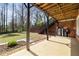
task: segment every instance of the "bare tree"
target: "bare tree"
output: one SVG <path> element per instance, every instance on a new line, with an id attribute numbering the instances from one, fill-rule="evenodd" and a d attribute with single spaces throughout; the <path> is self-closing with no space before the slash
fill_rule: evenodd
<path id="1" fill-rule="evenodd" d="M 4 2 L 3 9 L 3 32 L 5 32 L 5 4 Z"/>
<path id="2" fill-rule="evenodd" d="M 23 2 L 22 5 L 22 14 L 21 18 L 22 22 L 22 31 L 24 31 L 24 21 L 23 17 L 24 13 L 23 14 L 24 10 L 23 12 L 24 7 L 23 9 Z"/>
<path id="3" fill-rule="evenodd" d="M 4 21 L 3 14 L 4 10 L 3 12 L 4 9 L 3 8 L 4 8 L 2 4 L 2 9 L 1 15 L 2 25 L 2 32 L 4 32 L 4 22 L 3 19 Z"/>
<path id="4" fill-rule="evenodd" d="M 14 32 L 14 2 L 12 5 L 12 32 Z"/>
<path id="5" fill-rule="evenodd" d="M 7 31 L 7 21 L 8 9 L 8 3 L 6 3 L 6 33 Z"/>

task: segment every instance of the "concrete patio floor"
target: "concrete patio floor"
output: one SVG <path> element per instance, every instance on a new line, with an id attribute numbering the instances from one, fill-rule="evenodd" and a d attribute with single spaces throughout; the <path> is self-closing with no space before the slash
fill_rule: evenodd
<path id="1" fill-rule="evenodd" d="M 48 40 L 44 40 L 40 42 L 38 42 L 38 43 L 31 46 L 30 47 L 31 50 L 29 51 L 26 50 L 26 47 L 19 51 L 8 56 L 71 56 L 71 44 L 72 40 L 71 42 L 72 39 L 68 37 L 52 36 L 51 36 L 49 40 L 47 41 Z M 79 50 L 78 48 L 77 50 Z M 75 41 L 74 40 L 74 42 L 75 42 Z M 74 48 L 74 50 L 75 50 L 75 49 Z M 77 53 L 78 53 L 78 52 L 77 51 Z"/>

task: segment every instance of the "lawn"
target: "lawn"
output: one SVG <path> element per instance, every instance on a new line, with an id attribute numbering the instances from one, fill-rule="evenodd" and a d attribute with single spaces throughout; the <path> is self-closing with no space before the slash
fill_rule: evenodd
<path id="1" fill-rule="evenodd" d="M 9 34 L 4 34 L 0 35 L 0 43 L 5 42 L 7 42 L 11 40 L 15 40 L 22 39 L 26 37 L 26 34 L 24 33 L 7 33 Z"/>
<path id="2" fill-rule="evenodd" d="M 7 42 L 11 40 L 18 40 L 26 38 L 26 33 L 24 32 L 22 33 L 12 33 L 4 34 L 0 35 L 0 43 Z M 45 37 L 47 36 L 36 33 L 30 33 L 30 37 L 32 40 L 33 41 L 44 39 L 47 38 Z"/>

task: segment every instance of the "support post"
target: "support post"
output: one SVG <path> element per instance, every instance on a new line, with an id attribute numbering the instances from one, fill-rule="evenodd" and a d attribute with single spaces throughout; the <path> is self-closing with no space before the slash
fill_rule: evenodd
<path id="1" fill-rule="evenodd" d="M 27 3 L 27 23 L 26 27 L 27 25 L 26 37 L 26 44 L 27 50 L 30 50 L 30 3 Z"/>
<path id="2" fill-rule="evenodd" d="M 48 31 L 49 21 L 49 17 L 47 13 L 46 14 L 47 19 L 46 28 L 47 40 L 49 40 L 49 35 Z"/>

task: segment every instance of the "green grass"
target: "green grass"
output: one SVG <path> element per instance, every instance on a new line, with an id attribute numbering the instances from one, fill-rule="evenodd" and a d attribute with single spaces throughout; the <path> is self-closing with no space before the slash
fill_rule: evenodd
<path id="1" fill-rule="evenodd" d="M 7 33 L 9 34 L 4 34 L 0 35 L 0 43 L 8 42 L 13 40 L 17 40 L 26 38 L 26 33 Z M 44 39 L 47 38 L 45 37 L 47 36 L 36 33 L 30 33 L 30 37 L 32 40 L 33 41 Z"/>
<path id="2" fill-rule="evenodd" d="M 14 40 L 22 39 L 26 37 L 26 34 L 24 33 L 10 33 L 6 34 L 0 35 L 0 43 L 4 42 L 8 42 Z"/>

